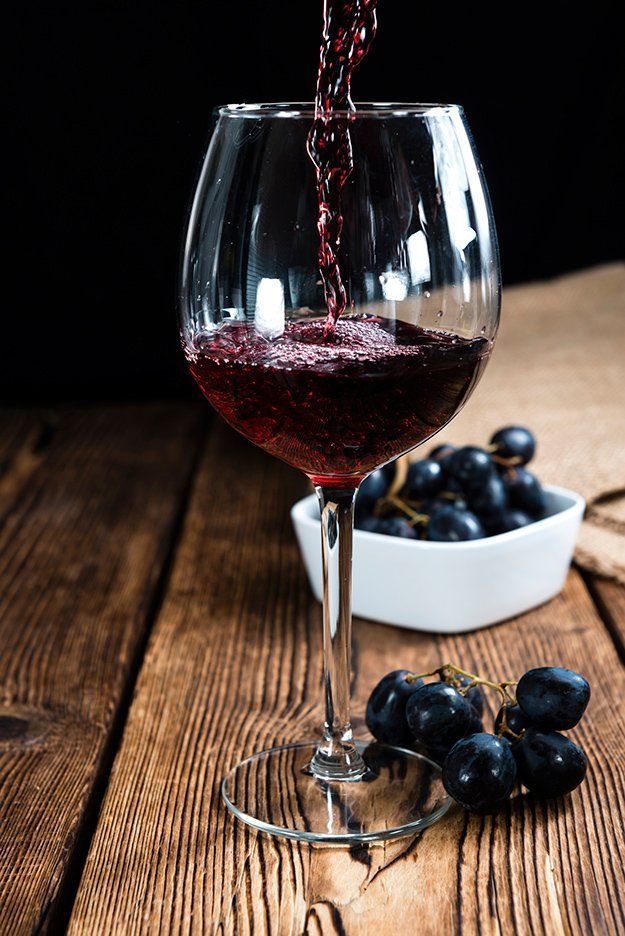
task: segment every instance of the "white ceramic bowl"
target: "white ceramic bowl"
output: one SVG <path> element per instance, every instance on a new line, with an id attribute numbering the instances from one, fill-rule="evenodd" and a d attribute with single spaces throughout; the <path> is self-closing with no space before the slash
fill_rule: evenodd
<path id="1" fill-rule="evenodd" d="M 585 506 L 584 499 L 576 493 L 559 487 L 547 486 L 547 517 L 521 529 L 476 541 L 456 543 L 440 543 L 410 540 L 356 530 L 354 536 L 353 611 L 360 617 L 417 630 L 441 633 L 463 632 L 483 627 L 520 614 L 553 598 L 563 587 Z M 319 510 L 316 495 L 311 495 L 296 503 L 290 511 L 311 586 L 317 600 L 321 600 L 322 588 Z"/>

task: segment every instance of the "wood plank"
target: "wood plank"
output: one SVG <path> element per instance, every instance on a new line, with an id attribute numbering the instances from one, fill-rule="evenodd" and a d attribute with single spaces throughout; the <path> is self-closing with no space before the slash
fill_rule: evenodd
<path id="1" fill-rule="evenodd" d="M 449 660 L 490 675 L 518 675 L 531 664 L 557 662 L 583 670 L 594 684 L 589 715 L 575 734 L 588 750 L 591 766 L 586 786 L 569 797 L 544 804 L 519 796 L 498 817 L 470 817 L 455 807 L 444 820 L 416 838 L 365 849 L 317 849 L 258 836 L 230 819 L 219 800 L 219 782 L 225 770 L 241 756 L 270 745 L 314 735 L 320 716 L 320 610 L 310 596 L 290 526 L 288 507 L 306 488 L 299 476 L 219 428 L 213 435 L 200 469 L 166 599 L 152 635 L 70 922 L 71 934 L 164 932 L 393 934 L 418 928 L 420 932 L 617 933 L 625 924 L 617 896 L 624 883 L 623 711 L 615 703 L 624 686 L 624 670 L 578 574 L 573 570 L 565 592 L 550 604 L 514 621 L 464 637 L 432 637 L 357 621 L 354 686 L 357 734 L 363 735 L 362 713 L 367 693 L 384 672 L 402 665 L 425 669 Z"/>
<path id="2" fill-rule="evenodd" d="M 103 760 L 106 744 L 145 635 L 152 600 L 164 563 L 197 444 L 199 426 L 198 413 L 185 406 L 150 406 L 56 411 L 40 416 L 30 413 L 3 413 L 0 422 L 0 503 L 3 521 L 0 531 L 0 932 L 14 936 L 47 927 L 53 913 Z"/>
<path id="3" fill-rule="evenodd" d="M 614 641 L 621 654 L 621 658 L 625 661 L 625 587 L 616 581 L 587 574 L 585 579 L 594 600 L 608 629 L 611 633 Z"/>

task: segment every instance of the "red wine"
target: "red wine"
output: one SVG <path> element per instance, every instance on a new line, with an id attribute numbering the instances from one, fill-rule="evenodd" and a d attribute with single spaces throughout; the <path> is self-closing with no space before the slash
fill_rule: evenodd
<path id="1" fill-rule="evenodd" d="M 376 31 L 376 0 L 324 0 L 324 18 L 315 107 L 315 119 L 308 138 L 308 152 L 315 166 L 317 186 L 319 247 L 318 262 L 328 313 L 326 336 L 347 306 L 347 297 L 338 258 L 343 222 L 341 211 L 341 192 L 353 167 L 353 159 L 348 117 L 344 113 L 355 108 L 351 99 L 351 80 L 352 72 L 368 52 Z M 341 111 L 343 116 L 332 116 L 335 111 Z"/>
<path id="2" fill-rule="evenodd" d="M 307 474 L 316 484 L 356 484 L 370 471 L 430 437 L 457 413 L 482 373 L 491 347 L 485 338 L 468 339 L 374 316 L 343 316 L 328 337 L 322 321 L 287 322 L 282 337 L 269 341 L 247 323 L 226 322 L 211 332 L 200 332 L 184 347 L 191 370 L 206 397 L 225 420 L 253 442 Z"/>

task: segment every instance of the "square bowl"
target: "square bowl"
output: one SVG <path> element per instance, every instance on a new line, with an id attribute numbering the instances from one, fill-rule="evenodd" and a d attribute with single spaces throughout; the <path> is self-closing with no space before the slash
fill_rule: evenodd
<path id="1" fill-rule="evenodd" d="M 545 486 L 547 501 L 546 516 L 524 528 L 475 541 L 448 543 L 410 540 L 358 530 L 354 531 L 353 610 L 355 615 L 380 622 L 417 630 L 438 633 L 459 633 L 481 628 L 518 615 L 551 599 L 561 591 L 568 571 L 586 502 L 579 494 L 556 486 Z M 312 590 L 318 601 L 322 599 L 322 586 L 319 507 L 314 493 L 292 506 L 291 515 Z"/>

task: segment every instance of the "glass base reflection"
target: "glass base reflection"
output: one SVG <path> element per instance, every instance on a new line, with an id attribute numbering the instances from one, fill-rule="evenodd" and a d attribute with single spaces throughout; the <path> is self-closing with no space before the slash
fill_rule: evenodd
<path id="1" fill-rule="evenodd" d="M 222 795 L 229 810 L 241 821 L 265 833 L 316 844 L 335 845 L 381 841 L 411 835 L 432 824 L 444 815 L 451 802 L 443 787 L 440 768 L 425 757 L 408 750 L 375 743 L 355 742 L 367 766 L 367 773 L 358 781 L 322 781 L 311 775 L 310 764 L 318 743 L 309 742 L 277 747 L 249 757 L 231 770 L 222 782 Z"/>

